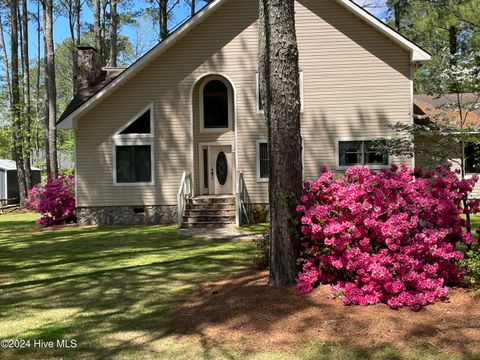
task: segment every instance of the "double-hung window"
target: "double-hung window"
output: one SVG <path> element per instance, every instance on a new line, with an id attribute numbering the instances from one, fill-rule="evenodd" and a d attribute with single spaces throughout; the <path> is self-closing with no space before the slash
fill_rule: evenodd
<path id="1" fill-rule="evenodd" d="M 153 105 L 152 103 L 135 116 L 113 136 L 113 175 L 114 185 L 121 186 L 150 185 L 154 185 L 154 159 L 153 142 L 154 138 L 153 131 Z"/>
<path id="2" fill-rule="evenodd" d="M 391 161 L 388 155 L 379 154 L 375 151 L 373 140 L 350 139 L 352 140 L 337 140 L 336 148 L 337 156 L 337 169 L 345 169 L 354 166 L 366 166 L 375 169 L 385 168 L 389 166 Z"/>

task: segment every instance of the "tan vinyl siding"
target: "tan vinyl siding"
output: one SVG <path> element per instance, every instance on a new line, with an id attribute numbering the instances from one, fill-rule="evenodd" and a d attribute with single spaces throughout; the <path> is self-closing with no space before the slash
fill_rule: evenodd
<path id="1" fill-rule="evenodd" d="M 252 202 L 268 202 L 267 184 L 256 182 L 256 140 L 266 138 L 266 128 L 263 116 L 256 113 L 255 76 L 258 58 L 258 0 L 229 0 L 205 21 L 152 63 L 78 121 L 77 142 L 78 206 L 171 205 L 176 203 L 176 195 L 183 170 L 192 170 L 191 117 L 193 113 L 194 162 L 196 186 L 198 192 L 198 142 L 203 141 L 237 142 L 237 170 L 243 170 Z M 397 45 L 350 13 L 332 0 L 299 0 L 296 8 L 300 63 L 304 76 L 305 111 L 302 115 L 302 133 L 304 138 L 306 179 L 317 177 L 321 164 L 335 168 L 335 137 L 366 137 L 391 135 L 385 124 L 400 121 L 411 121 L 411 91 L 409 54 Z M 155 186 L 114 187 L 112 177 L 112 135 L 133 116 L 153 100 L 155 112 Z M 195 82 L 207 73 L 225 74 L 231 81 L 236 93 L 235 110 L 236 116 L 235 131 L 220 134 L 199 134 L 199 85 Z"/>

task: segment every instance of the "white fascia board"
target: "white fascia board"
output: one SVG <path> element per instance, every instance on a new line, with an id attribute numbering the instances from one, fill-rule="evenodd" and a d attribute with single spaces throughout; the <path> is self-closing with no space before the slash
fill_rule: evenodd
<path id="1" fill-rule="evenodd" d="M 206 6 L 184 25 L 174 33 L 149 51 L 146 55 L 141 58 L 100 91 L 88 100 L 81 106 L 61 122 L 57 124 L 57 128 L 68 129 L 72 129 L 76 128 L 76 120 L 91 108 L 114 92 L 117 88 L 141 71 L 159 56 L 184 37 L 193 28 L 201 23 L 227 0 L 215 0 Z"/>
<path id="2" fill-rule="evenodd" d="M 335 0 L 342 6 L 350 11 L 371 26 L 381 32 L 405 49 L 411 51 L 411 62 L 424 62 L 431 59 L 431 55 L 427 52 L 403 36 L 392 29 L 380 20 L 350 0 Z"/>

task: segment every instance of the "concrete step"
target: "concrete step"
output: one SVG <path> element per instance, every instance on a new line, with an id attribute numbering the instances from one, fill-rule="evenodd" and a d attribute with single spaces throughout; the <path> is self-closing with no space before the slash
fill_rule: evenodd
<path id="1" fill-rule="evenodd" d="M 195 223 L 184 223 L 182 224 L 182 228 L 219 228 L 234 227 L 236 223 L 228 222 L 199 222 Z"/>
<path id="2" fill-rule="evenodd" d="M 203 209 L 194 208 L 190 209 L 186 209 L 184 216 L 188 217 L 191 216 L 195 217 L 196 216 L 231 216 L 235 217 L 235 209 L 223 209 L 211 208 Z"/>
<path id="3" fill-rule="evenodd" d="M 234 223 L 235 221 L 235 216 L 209 215 L 211 216 L 200 215 L 198 216 L 184 216 L 183 221 L 185 223 L 197 223 L 202 222 L 200 223 L 211 222 L 227 222 Z"/>
<path id="4" fill-rule="evenodd" d="M 235 204 L 235 197 L 233 196 L 207 196 L 201 196 L 203 197 L 198 197 L 191 199 L 190 203 L 195 205 L 197 204 L 201 205 L 206 204 L 210 205 L 213 204 Z"/>
<path id="5" fill-rule="evenodd" d="M 186 206 L 186 210 L 199 210 L 197 211 L 204 210 L 208 211 L 211 210 L 224 210 L 226 211 L 231 210 L 235 211 L 235 204 L 231 204 L 213 203 L 205 203 L 201 204 L 187 204 Z"/>
<path id="6" fill-rule="evenodd" d="M 226 196 L 202 196 L 191 199 L 187 205 L 183 218 L 183 222 L 182 227 L 187 228 L 221 228 L 234 226 L 236 221 L 235 214 L 235 197 L 228 195 Z"/>

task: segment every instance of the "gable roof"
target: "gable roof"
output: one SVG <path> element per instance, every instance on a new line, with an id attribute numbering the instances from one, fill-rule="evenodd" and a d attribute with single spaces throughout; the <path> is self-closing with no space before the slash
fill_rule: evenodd
<path id="1" fill-rule="evenodd" d="M 95 89 L 89 92 L 89 96 L 76 96 L 59 119 L 56 125 L 60 128 L 74 128 L 74 121 L 80 117 L 91 108 L 114 92 L 120 86 L 134 76 L 206 19 L 228 0 L 213 0 L 191 18 L 179 27 L 166 38 L 158 44 L 124 71 L 118 74 L 106 84 L 95 86 Z M 379 31 L 406 50 L 410 52 L 412 62 L 423 62 L 431 59 L 431 57 L 429 53 L 400 34 L 380 20 L 366 11 L 360 6 L 350 0 L 334 0 L 346 9 L 374 28 Z"/>
<path id="2" fill-rule="evenodd" d="M 109 84 L 124 71 L 127 69 L 125 68 L 103 68 L 103 73 L 102 74 L 93 86 L 85 87 L 80 89 L 67 106 L 63 113 L 57 121 L 57 124 L 61 122 L 74 112 L 92 97 L 96 95 L 100 91 Z"/>

